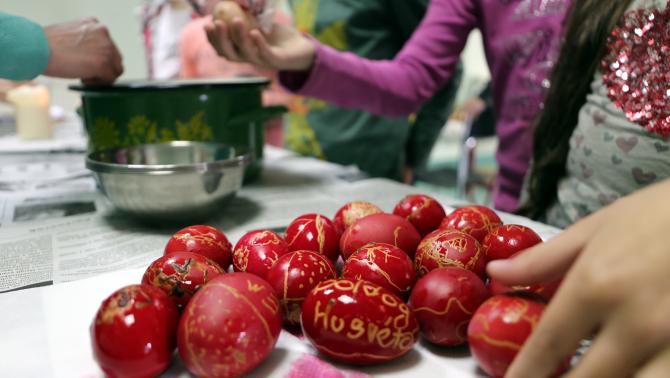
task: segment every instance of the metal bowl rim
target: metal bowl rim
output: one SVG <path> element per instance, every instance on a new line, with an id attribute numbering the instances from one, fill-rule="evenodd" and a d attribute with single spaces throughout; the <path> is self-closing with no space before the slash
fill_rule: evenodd
<path id="1" fill-rule="evenodd" d="M 122 164 L 105 162 L 92 158 L 92 155 L 100 153 L 100 151 L 89 153 L 86 158 L 86 167 L 90 170 L 97 173 L 145 174 L 193 173 L 204 173 L 222 170 L 228 168 L 233 168 L 242 167 L 251 163 L 252 157 L 249 153 L 224 160 L 218 160 L 188 164 Z M 161 145 L 211 144 L 213 144 L 232 149 L 233 153 L 235 148 L 224 144 L 205 142 L 177 141 L 163 143 L 157 143 Z M 132 146 L 134 147 L 150 146 L 151 144 Z M 115 148 L 108 151 L 118 150 L 122 148 Z"/>
<path id="2" fill-rule="evenodd" d="M 251 160 L 249 154 L 226 160 L 202 163 L 198 163 L 185 165 L 125 165 L 121 164 L 105 163 L 89 158 L 86 159 L 86 167 L 92 171 L 99 173 L 139 174 L 156 174 L 179 173 L 204 173 L 213 171 L 217 171 L 228 168 L 244 167 Z"/>

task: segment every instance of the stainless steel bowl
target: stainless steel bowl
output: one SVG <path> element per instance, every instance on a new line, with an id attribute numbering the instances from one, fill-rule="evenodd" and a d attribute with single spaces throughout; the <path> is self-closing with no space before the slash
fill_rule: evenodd
<path id="1" fill-rule="evenodd" d="M 241 187 L 248 156 L 235 157 L 235 150 L 231 147 L 216 143 L 181 141 L 141 145 L 95 152 L 88 155 L 86 165 L 94 174 L 101 190 L 118 209 L 139 217 L 160 222 L 165 221 L 192 221 L 210 216 L 220 210 L 220 206 L 235 195 Z"/>

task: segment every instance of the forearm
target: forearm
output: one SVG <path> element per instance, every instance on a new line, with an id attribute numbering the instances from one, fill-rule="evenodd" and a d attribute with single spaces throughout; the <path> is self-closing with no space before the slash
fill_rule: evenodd
<path id="1" fill-rule="evenodd" d="M 42 73 L 45 69 L 49 60 L 49 47 L 47 39 L 42 28 L 38 25 L 24 18 L 13 16 L 0 12 L 0 52 L 0 78 L 12 80 L 30 80 Z"/>
<path id="2" fill-rule="evenodd" d="M 339 52 L 318 44 L 316 58 L 310 73 L 282 72 L 280 77 L 283 84 L 289 89 L 303 95 L 315 97 L 346 107 L 358 108 L 378 114 L 392 116 L 403 116 L 419 110 L 422 104 L 436 92 L 452 76 L 468 34 L 476 23 L 475 13 L 470 2 L 443 0 L 433 0 L 424 20 L 400 53 L 392 61 L 370 61 L 348 53 Z"/>

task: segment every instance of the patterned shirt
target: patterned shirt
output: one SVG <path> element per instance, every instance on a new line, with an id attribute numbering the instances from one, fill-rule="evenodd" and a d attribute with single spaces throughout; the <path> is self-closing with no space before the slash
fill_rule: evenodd
<path id="1" fill-rule="evenodd" d="M 670 143 L 659 134 L 650 132 L 638 122 L 631 121 L 634 104 L 628 104 L 625 97 L 637 89 L 633 80 L 629 93 L 622 91 L 605 82 L 603 68 L 596 72 L 591 86 L 592 90 L 580 111 L 577 125 L 570 140 L 570 149 L 566 165 L 566 176 L 559 183 L 557 200 L 546 214 L 546 221 L 554 226 L 565 227 L 630 193 L 670 176 Z M 666 18 L 658 17 L 663 12 L 670 12 L 666 7 L 667 0 L 636 0 L 619 25 L 638 23 L 641 9 L 647 9 L 646 15 L 655 14 L 658 21 Z M 627 57 L 644 72 L 649 72 L 650 66 L 648 57 L 643 54 L 632 54 Z M 646 36 L 645 43 L 651 38 L 658 42 L 647 50 L 651 54 L 657 53 L 668 42 L 667 37 Z M 617 54 L 606 54 L 600 67 L 617 67 Z M 667 29 L 668 25 L 660 25 L 659 30 Z M 651 103 L 643 101 L 641 107 Z M 667 107 L 667 102 L 661 107 Z"/>

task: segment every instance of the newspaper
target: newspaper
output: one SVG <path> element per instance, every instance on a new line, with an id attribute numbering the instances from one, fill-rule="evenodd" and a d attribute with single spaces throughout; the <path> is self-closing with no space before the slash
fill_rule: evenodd
<path id="1" fill-rule="evenodd" d="M 0 156 L 0 228 L 17 223 L 33 222 L 38 220 L 64 217 L 96 212 L 101 205 L 100 196 L 96 192 L 96 186 L 90 172 L 85 167 L 83 154 L 70 154 L 34 153 L 32 154 L 4 154 Z"/>
<path id="2" fill-rule="evenodd" d="M 95 185 L 90 177 L 77 178 L 42 187 L 32 186 L 26 190 L 26 183 L 45 182 L 59 176 L 66 176 L 78 171 L 83 156 L 64 157 L 52 155 L 45 157 L 2 157 L 1 179 L 11 183 L 13 187 L 0 192 L 0 253 L 6 260 L 0 268 L 0 293 L 15 290 L 77 280 L 116 270 L 144 267 L 162 254 L 164 246 L 171 235 L 185 225 L 161 226 L 145 224 L 116 211 L 102 195 L 96 192 Z M 354 177 L 363 178 L 357 169 L 299 157 L 280 150 L 270 150 L 264 173 L 259 181 L 243 188 L 239 195 L 223 208 L 219 217 L 207 222 L 222 230 L 234 244 L 248 230 L 259 228 L 283 230 L 292 219 L 304 212 L 334 213 L 341 204 L 327 188 L 349 183 Z"/>

